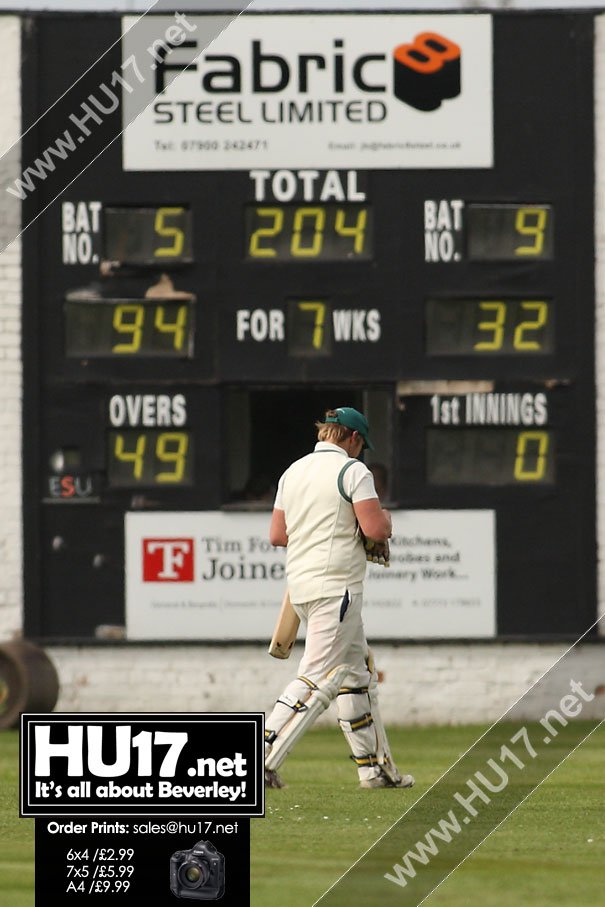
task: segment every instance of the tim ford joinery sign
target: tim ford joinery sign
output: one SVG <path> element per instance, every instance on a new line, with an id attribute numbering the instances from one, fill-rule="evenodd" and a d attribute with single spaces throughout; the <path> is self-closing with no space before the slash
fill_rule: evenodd
<path id="1" fill-rule="evenodd" d="M 124 127 L 123 148 L 125 170 L 200 170 L 275 167 L 445 168 L 492 167 L 492 21 L 490 15 L 320 15 L 272 15 L 242 15 L 231 22 L 209 45 L 204 36 L 213 34 L 215 16 L 186 16 L 187 34 L 174 46 L 158 49 L 154 77 L 137 86 L 136 100 L 123 90 Z M 157 16 L 147 21 L 123 18 L 122 56 L 124 62 L 144 54 L 158 33 Z M 134 120 L 143 96 L 146 107 Z"/>
<path id="2" fill-rule="evenodd" d="M 270 639 L 287 583 L 285 549 L 272 547 L 267 538 L 270 513 L 252 513 L 144 511 L 125 514 L 126 587 L 126 618 L 128 639 L 168 640 Z M 372 638 L 486 638 L 496 633 L 496 522 L 493 510 L 421 510 L 417 511 L 393 511 L 394 534 L 391 541 L 391 568 L 368 564 L 364 594 L 364 623 Z"/>

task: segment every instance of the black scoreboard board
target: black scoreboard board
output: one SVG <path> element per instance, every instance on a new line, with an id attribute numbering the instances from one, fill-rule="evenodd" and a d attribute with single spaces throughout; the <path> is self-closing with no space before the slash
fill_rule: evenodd
<path id="1" fill-rule="evenodd" d="M 364 407 L 377 431 L 379 455 L 390 471 L 390 499 L 402 510 L 494 510 L 498 637 L 575 638 L 596 619 L 594 287 L 593 17 L 588 14 L 506 13 L 492 15 L 493 103 L 493 166 L 364 169 L 318 159 L 311 171 L 283 162 L 264 169 L 124 171 L 120 138 L 85 169 L 74 159 L 74 180 L 56 201 L 42 184 L 24 204 L 23 267 L 25 633 L 41 640 L 91 641 L 100 626 L 125 624 L 124 517 L 130 511 L 247 510 L 242 484 L 259 472 L 274 482 L 291 459 L 308 451 L 314 440 L 313 422 L 334 404 Z M 120 67 L 119 16 L 35 16 L 24 31 L 24 124 L 33 123 L 108 46 L 107 73 Z M 24 138 L 24 160 L 55 140 L 62 103 Z M 108 139 L 122 130 L 117 112 L 105 121 Z M 304 125 L 291 126 L 291 146 L 306 142 Z M 400 638 L 414 638 L 414 626 L 404 626 Z"/>

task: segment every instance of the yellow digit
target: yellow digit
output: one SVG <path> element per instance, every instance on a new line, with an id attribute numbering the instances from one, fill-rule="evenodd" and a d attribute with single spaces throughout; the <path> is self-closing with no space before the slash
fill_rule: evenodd
<path id="1" fill-rule="evenodd" d="M 140 480 L 142 476 L 146 443 L 146 438 L 145 434 L 138 435 L 136 439 L 135 449 L 132 451 L 126 451 L 124 443 L 124 436 L 121 434 L 117 434 L 115 439 L 114 450 L 114 454 L 116 459 L 123 462 L 128 462 L 133 464 L 133 478 Z"/>
<path id="2" fill-rule="evenodd" d="M 477 326 L 480 331 L 493 332 L 493 337 L 491 340 L 481 341 L 474 344 L 474 349 L 479 350 L 500 350 L 502 347 L 504 332 L 504 326 L 506 315 L 506 303 L 499 301 L 492 301 L 488 302 L 480 302 L 479 306 L 482 311 L 489 312 L 494 312 L 494 316 L 493 320 L 486 320 L 479 322 Z"/>
<path id="3" fill-rule="evenodd" d="M 517 210 L 515 221 L 515 230 L 521 235 L 533 237 L 533 244 L 529 245 L 522 245 L 515 248 L 515 255 L 519 255 L 538 256 L 542 253 L 544 244 L 544 232 L 547 222 L 548 213 L 545 208 L 535 207 L 522 207 Z"/>
<path id="4" fill-rule="evenodd" d="M 251 257 L 275 257 L 277 253 L 274 248 L 261 246 L 260 243 L 263 237 L 275 237 L 281 232 L 283 227 L 284 213 L 281 208 L 256 208 L 256 215 L 260 218 L 272 218 L 272 224 L 268 226 L 258 228 L 251 234 L 249 246 L 249 253 Z"/>
<path id="5" fill-rule="evenodd" d="M 131 334 L 131 339 L 129 343 L 121 343 L 115 344 L 112 348 L 112 352 L 117 353 L 136 353 L 140 349 L 144 316 L 144 309 L 143 305 L 135 304 L 116 305 L 113 315 L 113 329 L 120 334 Z M 134 316 L 132 321 L 126 320 L 129 316 Z"/>
<path id="6" fill-rule="evenodd" d="M 154 325 L 157 330 L 163 333 L 173 333 L 173 346 L 175 350 L 181 350 L 183 346 L 187 316 L 187 306 L 183 305 L 178 308 L 175 322 L 167 322 L 165 319 L 165 311 L 164 306 L 158 306 L 155 315 Z"/>
<path id="7" fill-rule="evenodd" d="M 539 481 L 543 479 L 545 474 L 549 444 L 549 437 L 547 432 L 535 431 L 520 432 L 517 439 L 514 477 L 516 481 Z M 528 454 L 528 448 L 529 444 L 537 444 L 537 454 L 532 449 L 531 453 L 536 457 L 536 465 L 534 469 L 525 468 L 525 459 Z"/>
<path id="8" fill-rule="evenodd" d="M 176 226 L 171 226 L 167 223 L 167 219 L 171 217 L 181 217 L 184 213 L 184 208 L 180 207 L 162 207 L 157 210 L 154 223 L 154 232 L 160 236 L 171 239 L 171 245 L 161 246 L 154 250 L 154 257 L 177 257 L 181 255 L 184 247 L 185 237 L 184 230 Z"/>
<path id="9" fill-rule="evenodd" d="M 298 208 L 295 213 L 293 224 L 293 231 L 291 243 L 291 252 L 294 257 L 315 257 L 320 254 L 323 244 L 323 236 L 325 224 L 325 209 L 317 207 L 308 207 L 304 208 Z M 302 246 L 302 233 L 304 227 L 305 218 L 314 218 L 314 230 L 312 242 L 311 246 Z"/>
<path id="10" fill-rule="evenodd" d="M 358 254 L 362 253 L 364 248 L 366 223 L 367 223 L 367 212 L 366 208 L 359 210 L 355 224 L 352 226 L 347 226 L 345 222 L 346 212 L 344 209 L 338 209 L 336 213 L 335 224 L 335 232 L 340 235 L 345 236 L 354 236 L 354 252 Z"/>
<path id="11" fill-rule="evenodd" d="M 158 483 L 180 482 L 184 474 L 188 447 L 188 435 L 181 432 L 167 432 L 159 435 L 156 445 L 156 458 L 163 463 L 172 463 L 174 467 L 172 471 L 157 472 L 155 478 Z"/>
<path id="12" fill-rule="evenodd" d="M 513 348 L 521 351 L 536 350 L 540 349 L 541 343 L 535 340 L 525 340 L 524 337 L 525 332 L 537 331 L 546 324 L 548 316 L 548 304 L 544 301 L 523 301 L 520 306 L 524 311 L 531 312 L 535 312 L 535 317 L 521 322 L 515 328 L 513 339 Z"/>
<path id="13" fill-rule="evenodd" d="M 302 311 L 309 311 L 314 312 L 314 326 L 312 338 L 312 345 L 314 349 L 321 349 L 323 340 L 326 309 L 325 303 L 318 301 L 309 301 L 307 302 L 298 302 L 298 308 Z"/>

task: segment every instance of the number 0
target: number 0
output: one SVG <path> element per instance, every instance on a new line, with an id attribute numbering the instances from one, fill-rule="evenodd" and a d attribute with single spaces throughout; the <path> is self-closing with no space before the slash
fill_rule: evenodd
<path id="1" fill-rule="evenodd" d="M 294 215 L 292 235 L 290 250 L 293 257 L 315 257 L 321 254 L 325 224 L 325 210 L 318 207 L 297 208 Z M 302 243 L 305 226 L 305 219 L 311 220 L 312 237 L 311 244 L 306 246 Z"/>
<path id="2" fill-rule="evenodd" d="M 544 477 L 546 471 L 549 440 L 547 432 L 533 431 L 519 433 L 517 440 L 514 477 L 518 481 L 541 481 Z M 535 469 L 526 468 L 526 457 L 530 455 L 536 459 Z M 537 450 L 532 446 L 537 444 Z"/>

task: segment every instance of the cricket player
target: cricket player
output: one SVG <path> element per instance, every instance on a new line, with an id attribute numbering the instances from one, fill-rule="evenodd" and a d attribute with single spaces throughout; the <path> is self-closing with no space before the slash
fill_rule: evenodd
<path id="1" fill-rule="evenodd" d="M 265 724 L 265 786 L 284 787 L 277 771 L 289 751 L 322 712 L 336 699 L 339 724 L 347 740 L 362 788 L 408 788 L 415 782 L 411 774 L 401 776 L 393 762 L 378 706 L 378 676 L 365 636 L 361 612 L 368 543 L 387 546 L 392 532 L 391 514 L 380 506 L 371 471 L 358 459 L 363 448 L 374 449 L 370 441 L 368 421 L 362 413 L 348 406 L 327 411 L 324 421 L 316 423 L 318 439 L 313 452 L 292 463 L 279 479 L 270 526 L 270 542 L 287 548 L 286 571 L 290 601 L 301 622 L 306 625 L 305 650 L 296 676 L 282 692 Z"/>

